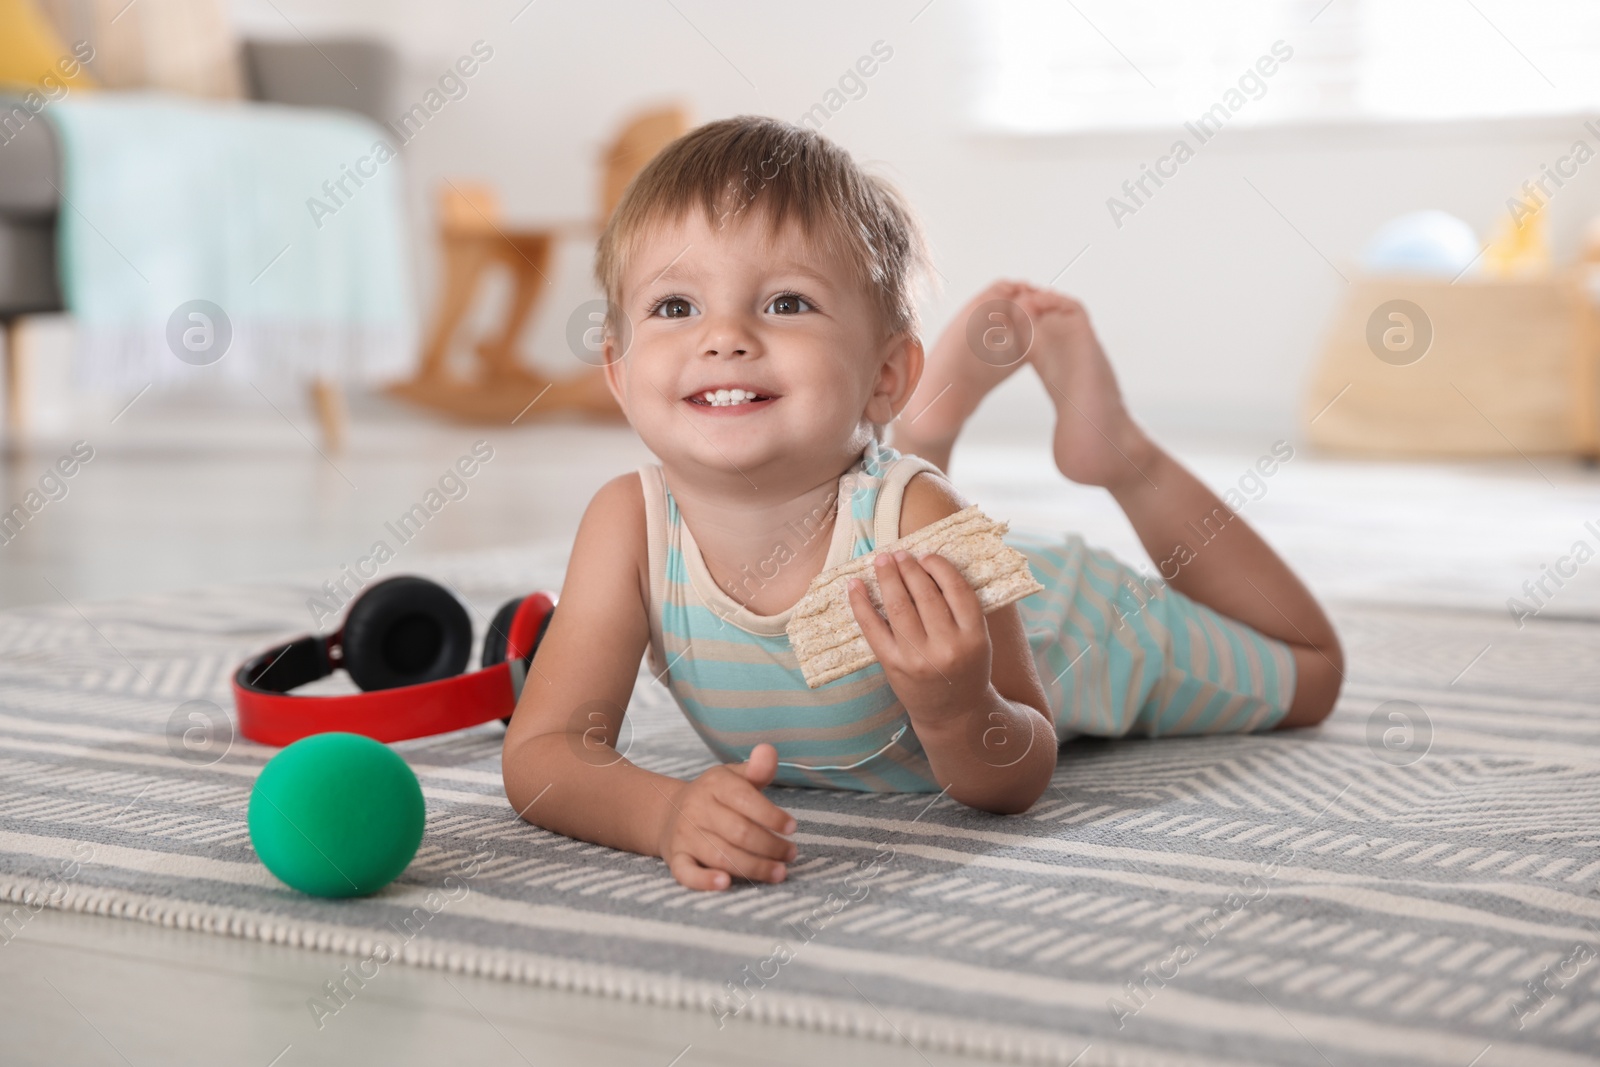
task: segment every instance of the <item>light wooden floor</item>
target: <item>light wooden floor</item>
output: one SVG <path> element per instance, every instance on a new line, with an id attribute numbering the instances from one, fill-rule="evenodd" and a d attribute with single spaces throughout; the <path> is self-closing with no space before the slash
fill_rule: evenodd
<path id="1" fill-rule="evenodd" d="M 0 553 L 0 607 L 132 595 L 339 566 L 355 558 L 480 438 L 491 442 L 496 456 L 414 543 L 419 551 L 485 548 L 571 532 L 595 487 L 649 457 L 626 429 L 542 425 L 476 429 L 423 422 L 379 402 L 357 399 L 349 453 L 329 460 L 316 453 L 312 419 L 287 405 L 283 416 L 248 392 L 195 405 L 151 395 L 116 422 L 81 427 L 97 455 Z M 387 969 L 319 1033 L 305 1002 L 336 969 L 334 956 L 101 918 L 44 912 L 0 949 L 0 1060 L 7 1064 L 206 1064 L 415 1063 L 680 1065 L 749 1063 L 957 1063 L 925 1049 L 745 1023 L 719 1031 L 709 1016 L 401 967 Z M 1302 453 L 1266 481 L 1263 495 L 1243 511 L 1324 597 L 1424 600 L 1496 611 L 1544 566 L 1586 534 L 1584 520 L 1600 518 L 1600 476 L 1551 458 L 1449 466 L 1336 462 Z M 954 479 L 975 500 L 1020 528 L 1076 529 L 1132 559 L 1143 559 L 1127 525 L 1103 492 L 1070 487 L 1054 473 L 1042 442 L 975 442 L 955 454 Z M 1168 443 L 1218 491 L 1239 480 L 1273 442 L 1238 437 Z M 0 471 L 0 507 L 19 501 L 68 441 L 9 459 Z M 1600 612 L 1600 562 L 1562 587 L 1548 611 Z"/>
<path id="2" fill-rule="evenodd" d="M 468 1064 L 480 1067 L 526 1064 L 668 1067 L 873 1063 L 891 1067 L 969 1062 L 928 1050 L 732 1020 L 721 1031 L 709 1013 L 627 1004 L 610 999 L 396 965 L 385 968 L 319 1029 L 307 1003 L 349 958 L 310 951 L 154 927 L 112 918 L 42 912 L 0 954 L 0 1060 L 9 1065 L 120 1065 L 294 1067 L 316 1064 Z"/>

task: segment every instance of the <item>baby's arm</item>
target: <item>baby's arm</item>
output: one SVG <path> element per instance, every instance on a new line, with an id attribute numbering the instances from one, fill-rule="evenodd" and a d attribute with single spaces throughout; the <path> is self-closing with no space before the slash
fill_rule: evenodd
<path id="1" fill-rule="evenodd" d="M 665 859 L 680 882 L 693 888 L 726 889 L 732 874 L 763 881 L 782 881 L 795 847 L 781 835 L 793 832 L 794 819 L 760 793 L 776 773 L 776 752 L 770 745 L 758 746 L 748 764 L 717 766 L 689 782 L 639 769 L 614 749 L 642 656 L 649 640 L 645 520 L 639 478 L 631 473 L 611 481 L 596 494 L 580 525 L 557 610 L 539 647 L 505 739 L 502 758 L 505 789 L 513 807 L 528 822 L 571 837 Z"/>
<path id="2" fill-rule="evenodd" d="M 920 559 L 898 552 L 893 559 L 880 554 L 875 561 L 885 615 L 876 612 L 857 578 L 849 595 L 854 616 L 906 709 L 936 779 L 959 802 L 994 813 L 1011 814 L 1027 810 L 1048 787 L 1056 765 L 1057 745 L 1047 698 L 1035 668 L 1020 615 L 1014 603 L 985 615 L 973 589 L 948 560 L 936 554 Z M 960 510 L 967 503 L 942 477 L 924 472 L 909 480 L 902 503 L 899 530 L 901 537 Z"/>
<path id="3" fill-rule="evenodd" d="M 1162 579 L 1188 597 L 1291 646 L 1297 671 L 1296 692 L 1281 727 L 1315 725 L 1331 711 L 1343 679 L 1343 653 L 1332 624 L 1307 588 L 1249 524 L 1146 434 L 1126 412 L 1109 363 L 1080 304 L 1058 293 L 1037 290 L 1019 301 L 1034 319 L 1034 352 L 1030 355 L 1058 409 L 1055 449 L 1058 466 L 1073 481 L 1106 487 L 1125 512 L 1152 560 L 1161 561 Z M 1198 544 L 1194 529 L 1207 529 L 1210 540 Z"/>

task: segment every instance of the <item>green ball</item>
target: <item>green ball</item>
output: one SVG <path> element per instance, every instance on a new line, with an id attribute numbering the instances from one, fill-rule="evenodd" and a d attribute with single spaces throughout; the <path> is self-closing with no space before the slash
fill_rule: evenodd
<path id="1" fill-rule="evenodd" d="M 425 821 L 424 800 L 417 778 L 403 759 L 384 744 L 356 734 L 334 732 L 306 737 L 284 748 L 265 765 L 256 780 L 247 812 L 251 842 L 266 868 L 288 885 L 310 895 L 335 898 L 368 895 L 384 887 L 404 870 L 419 848 Z"/>

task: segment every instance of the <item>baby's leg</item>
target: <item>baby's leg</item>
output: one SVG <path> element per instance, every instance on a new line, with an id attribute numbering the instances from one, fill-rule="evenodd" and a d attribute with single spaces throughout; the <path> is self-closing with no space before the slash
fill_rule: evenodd
<path id="1" fill-rule="evenodd" d="M 1137 569 L 1072 533 L 1062 540 L 1037 534 L 1010 533 L 1006 541 L 1024 552 L 1045 589 L 1019 605 L 1037 668 L 1054 712 L 1058 739 L 1079 735 L 1111 737 L 1253 732 L 1287 724 L 1297 686 L 1298 667 L 1293 648 L 1194 601 L 1162 582 L 1157 574 Z"/>
<path id="2" fill-rule="evenodd" d="M 1224 620 L 1219 629 L 1240 625 L 1267 642 L 1273 660 L 1289 656 L 1296 681 L 1293 706 L 1279 720 L 1290 726 L 1315 725 L 1331 712 L 1344 679 L 1343 652 L 1331 621 L 1301 580 L 1245 520 L 1142 430 L 1127 411 L 1110 364 L 1081 305 L 1063 294 L 1039 290 L 1021 299 L 1035 323 L 1034 347 L 1028 358 L 1050 391 L 1058 416 L 1052 444 L 1058 469 L 1073 482 L 1107 488 L 1122 509 L 1150 557 L 1179 564 L 1168 578 L 1172 588 Z"/>
<path id="3" fill-rule="evenodd" d="M 893 424 L 892 446 L 899 451 L 916 454 L 948 472 L 950 454 L 957 435 L 986 394 L 1022 365 L 1031 343 L 1033 322 L 1019 301 L 1031 288 L 1020 282 L 997 281 L 975 296 L 951 321 L 926 357 L 923 376 L 909 403 Z"/>

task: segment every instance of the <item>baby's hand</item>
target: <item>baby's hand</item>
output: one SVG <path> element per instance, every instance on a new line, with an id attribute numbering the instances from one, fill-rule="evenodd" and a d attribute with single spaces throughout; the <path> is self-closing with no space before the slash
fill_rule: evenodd
<path id="1" fill-rule="evenodd" d="M 919 560 L 903 551 L 877 557 L 875 567 L 887 620 L 875 610 L 860 579 L 851 579 L 848 595 L 856 621 L 915 725 L 929 725 L 979 706 L 991 680 L 992 646 L 982 608 L 975 591 L 948 560 L 936 554 Z"/>
<path id="2" fill-rule="evenodd" d="M 676 879 L 686 887 L 699 890 L 720 890 L 728 888 L 734 875 L 754 881 L 781 882 L 787 875 L 787 862 L 794 860 L 797 847 L 783 836 L 795 832 L 795 819 L 764 796 L 761 790 L 770 784 L 777 771 L 777 752 L 771 744 L 756 745 L 747 763 L 715 766 L 688 783 L 671 798 L 669 812 L 662 831 L 658 850 Z"/>

